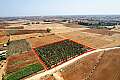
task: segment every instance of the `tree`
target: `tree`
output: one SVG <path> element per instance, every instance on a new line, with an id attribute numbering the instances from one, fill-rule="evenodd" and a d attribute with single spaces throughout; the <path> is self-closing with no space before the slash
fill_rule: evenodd
<path id="1" fill-rule="evenodd" d="M 47 31 L 48 33 L 52 31 L 51 30 L 50 28 L 47 28 Z"/>

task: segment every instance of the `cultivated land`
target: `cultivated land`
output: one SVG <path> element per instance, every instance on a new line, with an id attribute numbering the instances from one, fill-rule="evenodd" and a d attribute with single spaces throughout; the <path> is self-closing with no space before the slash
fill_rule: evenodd
<path id="1" fill-rule="evenodd" d="M 26 52 L 19 55 L 14 55 L 7 58 L 7 65 L 5 69 L 5 74 L 4 79 L 7 80 L 10 78 L 10 80 L 13 80 L 20 79 L 26 76 L 45 69 L 43 67 L 41 64 L 38 60 L 38 58 L 36 58 L 36 57 L 32 51 L 28 51 L 30 52 Z"/>
<path id="2" fill-rule="evenodd" d="M 89 80 L 119 80 L 120 78 L 120 74 L 119 76 L 120 71 L 120 67 L 119 69 L 120 63 L 119 65 L 120 61 L 119 59 L 120 57 L 119 52 L 120 54 L 120 49 L 113 49 L 115 50 L 110 50 L 103 52 L 105 51 L 95 53 L 87 56 L 83 58 L 82 58 L 79 60 L 70 65 L 65 67 L 63 71 L 61 73 L 64 79 L 67 80 L 80 80 L 84 79 Z M 108 76 L 110 77 L 105 77 Z"/>
<path id="3" fill-rule="evenodd" d="M 82 45 L 69 40 L 65 40 L 55 43 L 51 44 L 36 48 L 35 49 L 37 53 L 45 63 L 49 69 L 56 66 L 61 64 L 69 60 L 70 59 L 71 59 L 82 54 L 91 49 L 92 48 L 88 48 Z"/>
<path id="4" fill-rule="evenodd" d="M 2 40 L 1 44 L 6 43 L 10 37 L 10 41 L 8 47 L 8 55 L 7 62 L 3 65 L 5 65 L 1 70 L 0 76 L 2 76 L 2 74 L 5 74 L 4 79 L 7 80 L 17 80 L 22 78 L 30 80 L 29 79 L 30 75 L 36 75 L 42 72 L 38 72 L 40 71 L 50 71 L 45 69 L 46 59 L 53 65 L 48 65 L 50 70 L 55 68 L 54 64 L 55 65 L 59 66 L 63 64 L 57 65 L 58 64 L 59 64 L 61 60 L 62 59 L 58 57 L 57 51 L 61 50 L 62 52 L 58 55 L 63 55 L 63 57 L 67 57 L 66 61 L 69 62 L 70 57 L 76 57 L 76 54 L 79 54 L 79 50 L 78 53 L 76 52 L 77 50 L 73 50 L 73 53 L 69 53 L 75 55 L 70 55 L 68 54 L 70 50 L 72 50 L 70 47 L 74 47 L 76 46 L 72 45 L 66 47 L 65 45 L 60 48 L 59 49 L 59 45 L 64 45 L 62 44 L 55 45 L 54 43 L 66 40 L 67 39 L 74 41 L 78 45 L 84 45 L 91 48 L 96 49 L 112 47 L 120 46 L 120 33 L 112 31 L 104 30 L 93 29 L 83 28 L 83 26 L 79 28 L 79 25 L 71 24 L 48 23 L 47 24 L 45 23 L 35 24 L 23 25 L 26 23 L 17 23 L 13 24 L 11 21 L 11 24 L 7 25 L 3 30 L 2 28 L 0 33 L 2 36 L 0 40 Z M 45 80 L 53 80 L 55 79 L 60 80 L 58 79 L 65 80 L 79 80 L 83 79 L 92 80 L 96 79 L 101 80 L 101 76 L 102 77 L 106 80 L 119 80 L 120 76 L 119 75 L 119 71 L 120 71 L 118 67 L 120 62 L 119 61 L 119 49 L 115 49 L 115 50 L 106 51 L 106 52 L 103 51 L 88 55 L 64 67 L 56 72 L 49 74 L 45 74 L 47 75 L 40 77 L 38 75 L 36 79 Z M 105 75 L 111 76 L 110 79 L 106 79 L 104 75 L 100 72 L 103 72 L 107 74 Z M 50 28 L 52 32 L 46 32 L 46 28 Z M 43 60 L 43 53 L 44 51 L 46 55 L 47 56 L 44 55 L 45 58 Z M 53 46 L 52 48 L 48 49 L 49 46 Z M 36 55 L 34 51 L 35 49 L 38 54 L 37 53 Z M 52 54 L 52 56 L 48 56 L 47 54 Z M 41 57 L 43 62 L 39 61 Z M 39 50 L 43 50 L 41 54 Z M 47 52 L 46 53 L 46 48 L 49 51 Z M 62 48 L 66 49 L 67 50 L 63 50 Z M 3 37 L 3 33 L 4 35 L 6 37 Z M 64 55 L 62 53 L 66 52 Z M 53 56 L 53 54 L 50 53 L 54 53 L 54 56 Z M 28 76 L 25 78 L 24 77 Z"/>

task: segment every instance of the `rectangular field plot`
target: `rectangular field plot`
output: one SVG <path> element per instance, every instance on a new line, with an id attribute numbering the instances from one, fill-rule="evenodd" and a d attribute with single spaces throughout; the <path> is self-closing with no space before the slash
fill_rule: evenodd
<path id="1" fill-rule="evenodd" d="M 44 69 L 43 65 L 38 61 L 38 60 L 32 51 L 28 51 L 30 52 L 26 52 L 21 54 L 10 56 L 7 58 L 7 65 L 5 69 L 5 73 L 4 80 L 20 80 L 20 79 L 35 73 L 39 71 L 45 70 Z"/>
<path id="2" fill-rule="evenodd" d="M 91 49 L 92 48 L 85 47 L 85 46 L 74 42 L 69 40 L 65 40 L 55 43 L 47 45 L 37 48 L 35 48 L 35 50 L 38 54 L 39 56 L 47 66 L 49 69 L 53 67 L 69 60 L 73 58 L 82 54 Z"/>
<path id="3" fill-rule="evenodd" d="M 29 42 L 28 42 L 24 39 L 20 40 L 18 40 L 9 42 L 8 46 L 7 47 L 8 53 L 7 51 L 7 56 L 10 56 L 20 54 L 24 52 L 29 51 L 31 50 L 31 46 L 30 46 Z"/>

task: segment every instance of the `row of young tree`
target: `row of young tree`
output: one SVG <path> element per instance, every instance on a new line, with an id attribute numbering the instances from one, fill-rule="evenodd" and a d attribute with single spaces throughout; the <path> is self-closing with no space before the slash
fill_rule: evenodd
<path id="1" fill-rule="evenodd" d="M 94 23 L 82 22 L 78 22 L 79 25 L 92 26 L 109 26 L 120 25 L 120 23 L 116 23 L 106 22 L 102 22 Z"/>

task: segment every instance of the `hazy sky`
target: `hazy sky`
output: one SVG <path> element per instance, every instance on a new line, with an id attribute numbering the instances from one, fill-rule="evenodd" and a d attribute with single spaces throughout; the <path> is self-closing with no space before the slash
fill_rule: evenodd
<path id="1" fill-rule="evenodd" d="M 104 14 L 120 14 L 120 0 L 0 0 L 0 16 L 28 16 L 32 16 L 49 15 L 87 15 Z"/>

